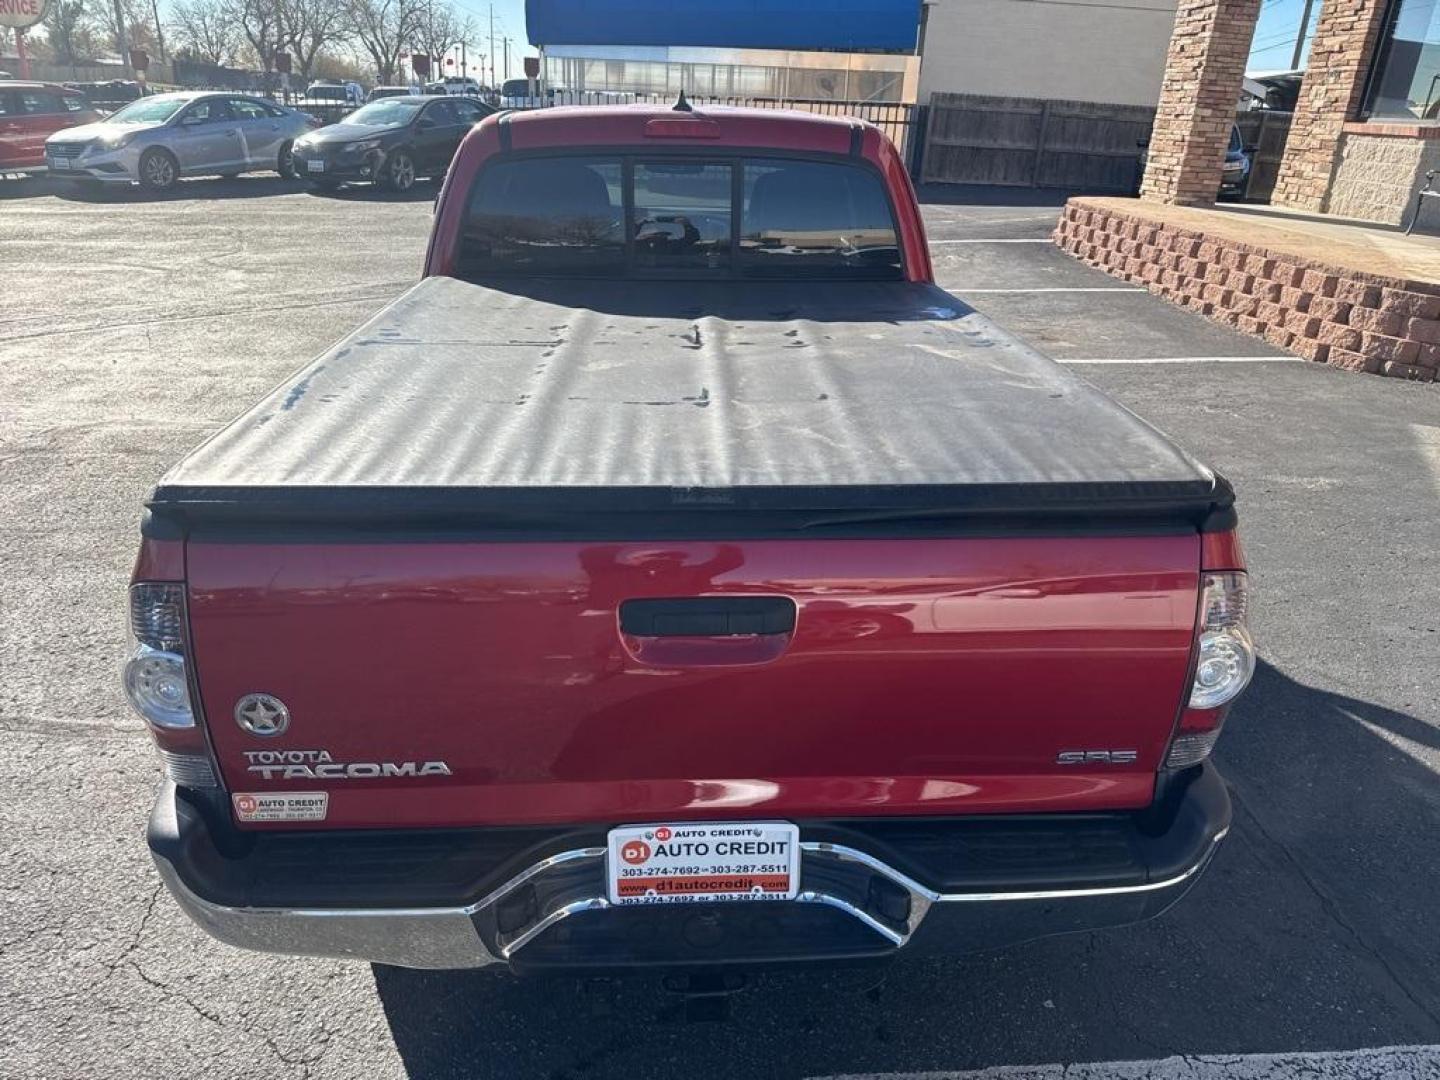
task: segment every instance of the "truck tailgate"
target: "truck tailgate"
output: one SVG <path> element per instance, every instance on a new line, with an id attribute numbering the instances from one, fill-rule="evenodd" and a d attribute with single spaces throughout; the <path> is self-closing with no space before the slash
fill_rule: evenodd
<path id="1" fill-rule="evenodd" d="M 197 683 L 222 771 L 231 791 L 329 791 L 329 824 L 382 825 L 644 820 L 648 818 L 1070 810 L 1144 806 L 1182 700 L 1196 616 L 1201 531 L 1228 523 L 1230 487 L 1144 422 L 932 285 L 893 283 L 522 282 L 500 288 L 429 278 L 178 464 L 150 498 L 152 525 L 185 536 Z M 292 715 L 282 738 L 245 733 L 232 716 L 249 693 L 276 695 Z M 1096 751 L 1104 764 L 1061 763 Z"/>
<path id="2" fill-rule="evenodd" d="M 1196 532 L 1144 535 L 622 542 L 314 542 L 192 537 L 187 551 L 192 639 L 202 702 L 225 783 L 233 791 L 329 791 L 328 824 L 387 827 L 662 819 L 1109 809 L 1145 806 L 1181 703 L 1194 631 L 1200 550 Z M 289 706 L 291 721 L 282 739 L 245 733 L 231 718 L 239 698 L 254 691 L 272 694 Z M 627 601 L 691 599 L 737 601 L 729 630 L 676 604 L 669 619 L 627 619 Z M 772 598 L 793 625 L 747 623 L 744 597 Z M 1123 752 L 1104 765 L 1061 765 L 1061 753 L 1096 750 Z"/>

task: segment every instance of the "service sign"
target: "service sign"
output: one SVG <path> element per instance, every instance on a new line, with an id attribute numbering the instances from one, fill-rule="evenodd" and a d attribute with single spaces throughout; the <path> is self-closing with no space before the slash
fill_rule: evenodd
<path id="1" fill-rule="evenodd" d="M 786 822 L 719 822 L 645 825 L 616 828 L 609 833 L 607 864 L 608 897 L 611 903 L 619 905 L 716 901 L 793 900 L 798 893 L 800 858 L 798 827 Z"/>
<path id="2" fill-rule="evenodd" d="M 0 27 L 24 29 L 42 22 L 47 6 L 47 0 L 0 0 Z"/>

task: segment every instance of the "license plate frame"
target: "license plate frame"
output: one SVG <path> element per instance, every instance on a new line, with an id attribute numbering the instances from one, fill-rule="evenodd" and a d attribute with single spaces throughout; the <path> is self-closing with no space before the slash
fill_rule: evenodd
<path id="1" fill-rule="evenodd" d="M 323 159 L 307 159 L 306 164 L 307 172 L 312 173 L 323 173 L 325 170 L 325 163 Z"/>
<path id="2" fill-rule="evenodd" d="M 782 821 L 661 822 L 617 827 L 608 832 L 605 865 L 608 902 L 618 906 L 731 901 L 758 902 L 795 900 L 800 888 L 800 849 L 798 825 Z"/>

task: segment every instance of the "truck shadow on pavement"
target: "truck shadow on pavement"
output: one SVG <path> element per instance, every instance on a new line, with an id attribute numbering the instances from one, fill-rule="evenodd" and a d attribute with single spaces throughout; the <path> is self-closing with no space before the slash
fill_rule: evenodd
<path id="1" fill-rule="evenodd" d="M 998 1064 L 1150 1059 L 1176 1054 L 1322 1050 L 1440 1042 L 1440 937 L 1434 933 L 1435 898 L 1440 892 L 1434 837 L 1440 832 L 1440 733 L 1413 715 L 1301 684 L 1262 662 L 1254 683 L 1230 719 L 1219 762 L 1236 799 L 1232 835 L 1193 892 L 1172 910 L 1142 926 L 1042 940 L 1000 952 L 896 964 L 879 984 L 871 972 L 769 973 L 732 998 L 727 1020 L 687 1023 L 685 1003 L 648 975 L 599 985 L 578 980 L 519 980 L 504 971 L 422 972 L 376 966 L 373 977 L 397 1047 L 411 1077 L 597 1076 L 719 1078 L 978 1068 Z"/>

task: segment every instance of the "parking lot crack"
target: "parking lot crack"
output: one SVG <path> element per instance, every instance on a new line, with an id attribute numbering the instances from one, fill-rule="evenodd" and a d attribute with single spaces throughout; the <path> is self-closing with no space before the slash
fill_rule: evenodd
<path id="1" fill-rule="evenodd" d="M 164 981 L 151 976 L 134 959 L 126 959 L 123 964 L 131 969 L 148 985 L 160 991 L 165 1000 L 177 1000 L 188 1006 L 196 1015 L 218 1026 L 224 1027 L 225 1023 L 220 1015 L 205 1008 L 188 995 L 174 988 Z"/>
<path id="2" fill-rule="evenodd" d="M 1336 900 L 1309 872 L 1290 847 L 1266 828 L 1259 816 L 1250 810 L 1238 792 L 1232 790 L 1232 800 L 1256 833 L 1281 854 L 1303 884 L 1316 898 L 1326 916 L 1349 937 L 1359 951 L 1373 960 L 1410 1003 L 1423 1015 L 1433 1023 L 1440 1024 L 1440 1014 L 1419 995 L 1394 968 L 1381 950 L 1370 943 L 1342 913 Z"/>
<path id="3" fill-rule="evenodd" d="M 130 940 L 113 962 L 109 965 L 112 972 L 127 961 L 139 946 L 145 930 L 154 914 L 159 898 L 163 890 L 163 884 L 157 882 L 146 902 L 145 907 L 135 931 Z"/>
<path id="4" fill-rule="evenodd" d="M 262 1034 L 261 1038 L 276 1058 L 286 1065 L 299 1068 L 303 1077 L 310 1078 L 313 1069 L 325 1056 L 330 1050 L 334 1033 L 322 1022 L 320 1026 L 321 1030 L 317 1047 L 308 1052 L 294 1053 L 285 1051 L 272 1036 Z"/>

